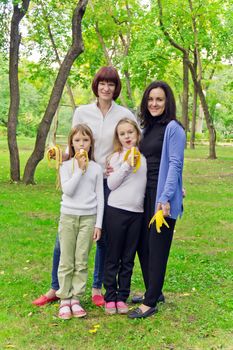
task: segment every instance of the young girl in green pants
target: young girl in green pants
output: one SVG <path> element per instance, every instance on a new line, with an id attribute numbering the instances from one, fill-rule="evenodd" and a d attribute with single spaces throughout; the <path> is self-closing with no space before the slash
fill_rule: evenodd
<path id="1" fill-rule="evenodd" d="M 58 317 L 62 319 L 69 319 L 72 317 L 84 317 L 87 313 L 81 306 L 79 302 L 79 297 L 84 294 L 87 280 L 88 257 L 93 241 L 99 240 L 101 233 L 102 222 L 104 206 L 103 187 L 103 176 L 101 167 L 93 161 L 94 147 L 94 142 L 91 129 L 86 124 L 79 124 L 71 130 L 68 140 L 69 154 L 69 160 L 63 162 L 60 168 L 60 176 L 62 193 L 61 209 L 61 213 L 59 225 L 59 237 L 61 249 L 61 254 L 58 275 L 60 289 L 55 293 L 61 300 Z"/>

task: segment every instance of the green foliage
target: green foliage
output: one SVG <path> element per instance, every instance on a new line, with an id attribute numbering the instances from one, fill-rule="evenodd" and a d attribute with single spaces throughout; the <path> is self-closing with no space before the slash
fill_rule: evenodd
<path id="1" fill-rule="evenodd" d="M 49 288 L 52 254 L 59 216 L 60 193 L 55 190 L 55 170 L 48 168 L 46 161 L 41 162 L 36 171 L 37 186 L 26 186 L 9 183 L 9 159 L 6 138 L 0 138 L 1 160 L 0 185 L 0 208 L 1 212 L 0 229 L 1 244 L 0 249 L 0 301 L 0 349 L 63 350 L 106 350 L 110 349 L 119 350 L 172 350 L 232 350 L 232 338 L 233 308 L 232 297 L 233 279 L 232 268 L 233 254 L 232 250 L 233 238 L 231 233 L 233 229 L 232 196 L 232 147 L 217 147 L 218 159 L 214 161 L 206 159 L 207 147 L 199 146 L 194 151 L 186 150 L 185 158 L 184 183 L 187 193 L 184 203 L 185 211 L 182 219 L 178 220 L 170 255 L 164 289 L 167 303 L 159 306 L 159 313 L 145 320 L 129 320 L 124 316 L 117 315 L 110 317 L 105 315 L 103 309 L 94 307 L 91 303 L 91 288 L 95 249 L 93 245 L 89 262 L 89 276 L 86 294 L 81 300 L 88 314 L 84 320 L 75 319 L 65 322 L 57 318 L 59 303 L 40 308 L 32 306 L 31 301 Z M 136 259 L 131 288 L 133 293 L 143 291 L 143 283 L 138 260 Z M 20 137 L 19 144 L 23 167 L 34 145 L 33 140 Z M 89 333 L 95 324 L 100 326 L 96 333 Z"/>

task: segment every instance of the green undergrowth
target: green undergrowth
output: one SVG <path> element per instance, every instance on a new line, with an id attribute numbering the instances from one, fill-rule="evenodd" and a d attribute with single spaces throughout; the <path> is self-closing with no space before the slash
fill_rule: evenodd
<path id="1" fill-rule="evenodd" d="M 184 185 L 186 189 L 186 197 L 184 201 L 184 217 L 177 224 L 169 261 L 164 289 L 166 303 L 159 306 L 159 312 L 153 317 L 143 320 L 129 320 L 124 316 L 105 316 L 103 309 L 94 307 L 91 303 L 91 286 L 94 261 L 95 245 L 91 252 L 89 266 L 89 276 L 86 294 L 81 302 L 88 312 L 87 319 L 75 319 L 65 322 L 57 319 L 58 303 L 39 308 L 32 306 L 31 301 L 49 288 L 53 249 L 59 216 L 60 194 L 55 188 L 55 170 L 49 168 L 44 160 L 40 163 L 36 172 L 36 185 L 10 184 L 9 179 L 9 159 L 6 142 L 3 138 L 0 142 L 0 214 L 0 300 L 0 349 L 53 350 L 102 350 L 126 350 L 130 349 L 161 350 L 233 350 L 233 344 L 233 209 L 232 185 L 233 181 L 233 147 L 217 147 L 218 160 L 207 160 L 208 150 L 206 146 L 199 146 L 194 150 L 186 150 L 185 156 Z M 20 138 L 21 171 L 33 147 L 33 140 Z M 131 289 L 132 293 L 143 291 L 143 284 L 138 260 L 136 259 Z"/>

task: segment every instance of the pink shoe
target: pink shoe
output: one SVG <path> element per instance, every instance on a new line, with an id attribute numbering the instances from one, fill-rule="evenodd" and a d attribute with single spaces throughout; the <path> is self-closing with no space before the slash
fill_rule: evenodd
<path id="1" fill-rule="evenodd" d="M 41 295 L 39 298 L 35 299 L 32 303 L 33 304 L 40 307 L 41 306 L 45 305 L 52 302 L 59 300 L 59 298 L 55 296 L 51 298 L 50 298 L 45 295 Z"/>
<path id="2" fill-rule="evenodd" d="M 87 314 L 85 310 L 80 306 L 82 305 L 80 305 L 78 300 L 72 300 L 71 303 L 71 308 L 73 316 L 77 318 L 85 317 Z"/>
<path id="3" fill-rule="evenodd" d="M 70 306 L 70 303 L 62 303 L 59 308 L 58 318 L 59 316 L 59 318 L 64 320 L 68 320 L 72 318 L 72 314 Z"/>
<path id="4" fill-rule="evenodd" d="M 127 314 L 129 310 L 127 305 L 126 303 L 122 301 L 120 301 L 116 302 L 117 313 L 118 312 L 120 314 Z"/>
<path id="5" fill-rule="evenodd" d="M 116 313 L 116 303 L 112 301 L 110 302 L 106 302 L 105 305 L 105 313 L 109 315 L 117 314 Z"/>
<path id="6" fill-rule="evenodd" d="M 103 295 L 95 295 L 93 296 L 92 297 L 92 303 L 96 305 L 97 306 L 104 306 L 105 304 L 104 298 Z"/>

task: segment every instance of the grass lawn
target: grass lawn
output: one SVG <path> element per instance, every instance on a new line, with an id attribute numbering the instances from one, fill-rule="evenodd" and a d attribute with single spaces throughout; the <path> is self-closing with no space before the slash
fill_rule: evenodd
<path id="1" fill-rule="evenodd" d="M 159 307 L 159 313 L 152 317 L 144 320 L 129 320 L 124 316 L 106 316 L 103 310 L 92 306 L 90 299 L 95 246 L 91 253 L 88 285 L 86 294 L 82 302 L 88 313 L 87 318 L 62 321 L 57 318 L 58 302 L 39 309 L 30 302 L 49 288 L 53 246 L 56 235 L 59 215 L 60 193 L 55 190 L 55 169 L 49 169 L 45 161 L 39 164 L 36 174 L 37 185 L 31 186 L 9 183 L 9 159 L 6 140 L 1 138 L 0 143 L 0 297 L 0 349 L 50 350 L 109 350 L 145 350 L 233 350 L 233 344 L 233 168 L 233 146 L 217 147 L 218 159 L 213 161 L 206 158 L 208 153 L 207 146 L 198 146 L 195 151 L 186 150 L 184 177 L 187 195 L 184 204 L 185 210 L 183 218 L 177 222 L 176 231 L 171 251 L 164 290 L 167 302 Z M 143 291 L 143 285 L 138 260 L 136 260 L 132 283 L 132 292 Z M 22 169 L 31 151 L 33 141 L 26 139 L 20 139 L 20 149 Z M 96 333 L 90 332 L 96 324 L 98 327 Z"/>

